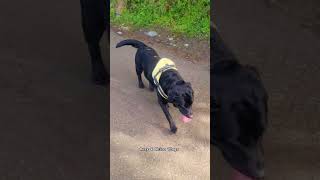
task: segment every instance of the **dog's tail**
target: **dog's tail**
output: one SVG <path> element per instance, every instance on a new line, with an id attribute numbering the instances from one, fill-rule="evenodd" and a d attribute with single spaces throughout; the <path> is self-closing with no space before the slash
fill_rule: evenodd
<path id="1" fill-rule="evenodd" d="M 148 46 L 144 44 L 144 43 L 137 40 L 131 39 L 127 39 L 125 40 L 124 40 L 120 42 L 116 45 L 116 49 L 117 48 L 127 45 L 130 45 L 134 47 L 140 49 L 138 48 L 142 48 Z"/>

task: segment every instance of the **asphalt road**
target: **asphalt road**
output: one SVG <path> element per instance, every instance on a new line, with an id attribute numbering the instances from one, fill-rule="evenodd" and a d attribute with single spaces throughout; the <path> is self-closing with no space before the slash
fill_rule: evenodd
<path id="1" fill-rule="evenodd" d="M 320 109 L 320 98 L 319 94 L 320 90 L 319 82 L 320 72 L 320 65 L 319 61 L 320 53 L 320 40 L 317 33 L 304 29 L 300 24 L 300 19 L 288 16 L 277 9 L 268 9 L 263 1 L 242 0 L 244 1 L 230 0 L 228 1 L 221 0 L 215 1 L 216 17 L 216 22 L 223 36 L 228 44 L 235 52 L 242 63 L 247 63 L 258 67 L 261 73 L 270 97 L 269 105 L 270 109 L 269 118 L 269 127 L 265 139 L 266 180 L 320 180 L 320 123 L 319 119 Z M 213 177 L 218 180 L 223 179 L 227 179 L 230 169 L 228 165 L 223 161 L 219 152 L 214 150 L 214 170 Z M 295 10 L 300 13 L 299 9 Z"/>
<path id="2" fill-rule="evenodd" d="M 136 49 L 130 46 L 123 47 L 118 49 L 115 48 L 116 43 L 124 39 L 112 31 L 111 34 L 110 55 L 111 75 L 110 93 L 111 97 L 110 148 L 111 179 L 115 180 L 130 179 L 188 179 L 192 180 L 197 179 L 210 179 L 210 114 L 209 109 L 210 105 L 209 88 L 209 68 L 208 64 L 194 64 L 178 57 L 155 45 L 151 45 L 158 52 L 161 57 L 167 57 L 172 59 L 176 63 L 180 73 L 185 80 L 191 82 L 195 94 L 195 101 L 193 107 L 194 118 L 190 123 L 184 124 L 179 119 L 180 113 L 171 105 L 170 111 L 177 124 L 178 131 L 176 135 L 169 132 L 169 125 L 160 107 L 157 102 L 157 98 L 155 92 L 151 92 L 147 89 L 139 89 L 135 71 L 134 60 Z M 177 148 L 177 152 L 171 151 L 140 151 L 144 148 L 151 148 L 149 147 L 171 148 Z"/>
<path id="3" fill-rule="evenodd" d="M 7 180 L 72 180 L 105 179 L 107 162 L 106 134 L 108 105 L 106 88 L 92 85 L 90 81 L 90 62 L 82 35 L 80 20 L 80 1 L 58 1 L 40 0 L 32 1 L 22 0 L 18 2 L 5 0 L 0 2 L 0 128 L 0 179 Z"/>

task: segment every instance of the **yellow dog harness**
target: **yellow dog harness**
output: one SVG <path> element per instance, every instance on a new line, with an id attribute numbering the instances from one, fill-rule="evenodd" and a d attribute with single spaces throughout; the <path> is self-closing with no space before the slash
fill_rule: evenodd
<path id="1" fill-rule="evenodd" d="M 159 93 L 163 98 L 168 99 L 168 97 L 163 90 L 160 85 L 159 81 L 162 73 L 168 70 L 172 69 L 177 70 L 177 69 L 174 62 L 171 60 L 167 58 L 164 58 L 160 59 L 152 72 L 152 76 L 154 83 L 157 87 L 157 89 Z"/>

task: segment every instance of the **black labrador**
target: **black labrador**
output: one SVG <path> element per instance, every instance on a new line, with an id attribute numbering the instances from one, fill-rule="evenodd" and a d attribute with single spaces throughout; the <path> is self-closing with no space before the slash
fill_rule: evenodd
<path id="1" fill-rule="evenodd" d="M 264 164 L 262 144 L 262 138 L 267 126 L 267 121 L 268 105 L 267 107 L 268 96 L 257 70 L 253 67 L 240 64 L 235 56 L 225 44 L 215 28 L 214 27 L 211 36 L 211 42 L 212 46 L 211 53 L 211 117 L 213 120 L 211 123 L 211 142 L 221 150 L 224 157 L 229 164 L 240 174 L 244 175 L 251 179 L 261 178 L 264 177 Z"/>
<path id="2" fill-rule="evenodd" d="M 161 75 L 158 84 L 155 80 L 153 74 L 155 68 L 162 58 L 160 58 L 156 51 L 152 48 L 139 41 L 131 39 L 120 41 L 116 46 L 118 48 L 126 45 L 130 45 L 138 49 L 136 53 L 135 59 L 136 69 L 136 73 L 138 77 L 138 84 L 139 88 L 144 88 L 141 75 L 143 71 L 146 78 L 149 82 L 149 88 L 152 92 L 155 88 L 157 89 L 158 101 L 166 117 L 169 122 L 171 132 L 176 133 L 177 129 L 176 125 L 169 112 L 169 104 L 167 103 L 171 103 L 179 110 L 182 115 L 182 120 L 185 122 L 191 120 L 192 116 L 193 90 L 190 83 L 184 81 L 176 69 L 170 69 L 163 71 Z M 162 90 L 158 89 L 161 88 Z"/>
<path id="3" fill-rule="evenodd" d="M 95 84 L 102 85 L 106 85 L 109 79 L 102 59 L 100 46 L 99 44 L 102 37 L 109 23 L 108 16 L 109 18 L 109 1 L 105 0 L 80 0 L 81 8 L 82 26 L 84 34 L 85 39 L 88 45 L 89 53 L 91 58 L 92 70 L 92 80 Z"/>

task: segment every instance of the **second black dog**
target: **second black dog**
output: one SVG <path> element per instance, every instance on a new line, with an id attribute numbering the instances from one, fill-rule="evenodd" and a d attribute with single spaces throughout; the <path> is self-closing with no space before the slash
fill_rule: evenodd
<path id="1" fill-rule="evenodd" d="M 192 117 L 193 90 L 190 83 L 184 81 L 180 75 L 175 67 L 174 63 L 170 60 L 165 58 L 160 58 L 156 51 L 150 47 L 139 41 L 131 39 L 129 39 L 119 42 L 116 47 L 118 48 L 126 45 L 130 45 L 138 49 L 135 57 L 136 71 L 138 78 L 138 84 L 139 88 L 144 88 L 141 75 L 143 71 L 145 76 L 149 83 L 149 88 L 152 92 L 155 88 L 157 89 L 158 101 L 166 117 L 169 122 L 171 132 L 176 133 L 177 129 L 176 125 L 174 121 L 169 112 L 169 107 L 168 103 L 172 103 L 176 108 L 178 108 L 182 115 L 182 120 L 187 123 Z"/>
<path id="2" fill-rule="evenodd" d="M 267 127 L 268 101 L 268 95 L 258 72 L 255 67 L 241 64 L 233 53 L 225 44 L 215 28 L 214 27 L 211 36 L 212 53 L 211 60 L 211 94 L 211 108 L 212 112 L 211 117 L 214 121 L 211 121 L 211 142 L 221 150 L 225 158 L 233 168 L 242 174 L 253 179 L 264 177 L 264 160 L 262 144 L 263 135 Z"/>

